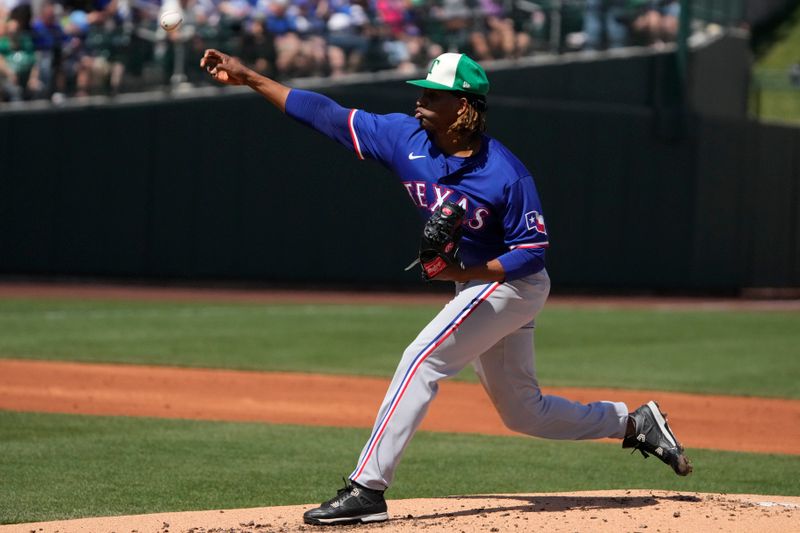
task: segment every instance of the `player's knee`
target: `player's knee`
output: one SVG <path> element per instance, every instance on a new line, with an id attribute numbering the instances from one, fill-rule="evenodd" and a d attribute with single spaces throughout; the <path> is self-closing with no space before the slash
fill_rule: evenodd
<path id="1" fill-rule="evenodd" d="M 521 433 L 525 434 L 529 432 L 530 428 L 528 422 L 521 417 L 514 415 L 516 416 L 503 416 L 501 417 L 505 426 L 510 430 L 517 433 Z"/>
<path id="2" fill-rule="evenodd" d="M 520 401 L 509 404 L 505 409 L 503 405 L 498 405 L 499 413 L 504 424 L 509 430 L 519 433 L 535 436 L 543 436 L 538 433 L 545 430 L 546 418 L 544 411 L 544 404 L 541 395 L 534 397 L 526 398 L 525 401 Z"/>
<path id="3" fill-rule="evenodd" d="M 415 360 L 421 349 L 416 343 L 412 343 L 404 350 L 402 358 L 403 362 L 410 362 Z"/>

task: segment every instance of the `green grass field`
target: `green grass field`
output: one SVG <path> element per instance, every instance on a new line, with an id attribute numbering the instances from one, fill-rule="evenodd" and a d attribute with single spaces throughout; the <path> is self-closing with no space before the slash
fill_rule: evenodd
<path id="1" fill-rule="evenodd" d="M 0 300 L 0 357 L 187 366 L 219 368 L 390 376 L 405 346 L 437 312 L 437 306 L 401 306 L 205 304 L 144 302 L 38 301 Z M 545 308 L 539 319 L 536 335 L 537 365 L 542 384 L 553 386 L 599 386 L 800 398 L 800 313 L 763 312 L 604 310 Z M 460 378 L 475 379 L 468 370 Z"/>
<path id="2" fill-rule="evenodd" d="M 4 427 L 0 460 L 0 523 L 17 523 L 61 518 L 224 508 L 239 508 L 325 501 L 351 471 L 358 451 L 368 436 L 368 430 L 231 423 L 10 413 L 0 411 L 0 427 Z M 561 443 L 517 437 L 498 437 L 420 433 L 410 445 L 389 498 L 429 497 L 459 494 L 535 492 L 621 488 L 646 488 L 743 493 L 797 494 L 797 458 L 695 450 L 692 455 L 696 470 L 690 478 L 679 478 L 653 458 L 647 460 L 604 443 Z"/>
<path id="3" fill-rule="evenodd" d="M 349 475 L 368 430 L 0 412 L 0 524 L 75 517 L 316 502 L 328 498 L 343 476 Z M 434 306 L 279 305 L 52 300 L 0 300 L 0 357 L 376 375 L 389 376 L 403 348 L 438 309 Z M 539 320 L 537 332 L 537 364 L 543 385 L 608 386 L 800 398 L 800 313 L 762 312 L 603 310 L 546 308 Z M 632 488 L 648 488 L 800 495 L 797 457 L 691 450 L 696 472 L 688 478 L 678 478 L 654 459 L 644 460 L 608 444 L 549 442 L 525 438 L 421 433 L 412 441 L 389 498 L 458 494 Z M 462 379 L 475 379 L 468 371 Z"/>

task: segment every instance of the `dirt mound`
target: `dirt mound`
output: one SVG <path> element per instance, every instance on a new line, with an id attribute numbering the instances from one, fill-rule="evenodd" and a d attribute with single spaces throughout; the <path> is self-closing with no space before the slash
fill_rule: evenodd
<path id="1" fill-rule="evenodd" d="M 688 493 L 642 490 L 624 490 L 520 495 L 481 495 L 428 499 L 395 500 L 389 502 L 390 521 L 381 524 L 337 527 L 335 531 L 384 532 L 403 532 L 419 530 L 477 532 L 527 531 L 567 532 L 582 531 L 657 531 L 661 532 L 698 531 L 750 532 L 755 531 L 800 531 L 800 497 Z M 312 505 L 265 508 L 166 513 L 0 526 L 0 533 L 128 532 L 190 532 L 194 533 L 328 531 L 332 529 L 303 525 L 302 513 Z"/>

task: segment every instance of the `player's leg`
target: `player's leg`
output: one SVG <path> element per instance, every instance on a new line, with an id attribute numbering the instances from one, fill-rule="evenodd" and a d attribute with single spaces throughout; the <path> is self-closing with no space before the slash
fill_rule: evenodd
<path id="1" fill-rule="evenodd" d="M 497 343 L 473 363 L 476 372 L 506 426 L 514 431 L 543 438 L 577 440 L 610 437 L 623 438 L 629 413 L 624 403 L 598 402 L 583 404 L 555 396 L 542 394 L 536 377 L 533 341 L 533 323 L 509 335 Z"/>
<path id="2" fill-rule="evenodd" d="M 686 476 L 693 468 L 656 402 L 648 402 L 629 415 L 624 403 L 603 401 L 584 404 L 556 396 L 541 394 L 536 376 L 533 337 L 533 321 L 499 341 L 473 363 L 480 380 L 504 422 L 512 430 L 529 435 L 554 439 L 593 439 L 606 437 L 623 438 L 623 448 L 638 448 L 644 455 L 653 454 L 670 466 L 679 475 Z"/>
<path id="3" fill-rule="evenodd" d="M 472 283 L 460 288 L 459 292 L 423 330 L 405 351 L 379 411 L 371 436 L 361 452 L 356 468 L 350 476 L 351 485 L 332 500 L 306 513 L 305 520 L 311 523 L 341 523 L 386 520 L 386 508 L 382 493 L 392 482 L 396 468 L 407 445 L 421 422 L 438 390 L 438 381 L 454 375 L 502 338 L 531 320 L 536 313 L 535 302 L 522 296 L 518 288 L 508 284 L 492 283 Z M 371 501 L 362 501 L 365 495 L 371 497 Z"/>
<path id="4" fill-rule="evenodd" d="M 438 381 L 453 376 L 504 336 L 529 321 L 535 312 L 532 302 L 521 297 L 517 289 L 508 284 L 490 283 L 473 283 L 461 288 L 460 292 L 421 332 L 405 351 L 379 411 L 371 437 L 361 454 L 358 465 L 351 475 L 352 480 L 372 489 L 384 489 L 391 484 L 397 464 L 408 442 L 426 414 L 428 406 L 438 392 Z"/>
<path id="5" fill-rule="evenodd" d="M 623 440 L 622 447 L 638 449 L 646 459 L 652 454 L 671 467 L 676 474 L 683 476 L 690 474 L 693 468 L 680 443 L 675 436 L 667 421 L 667 415 L 661 411 L 657 402 L 651 401 L 640 407 L 630 414 L 628 430 Z"/>

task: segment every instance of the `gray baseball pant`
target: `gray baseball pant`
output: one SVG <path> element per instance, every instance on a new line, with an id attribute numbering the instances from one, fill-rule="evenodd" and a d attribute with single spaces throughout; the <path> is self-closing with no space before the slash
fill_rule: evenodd
<path id="1" fill-rule="evenodd" d="M 402 455 L 437 393 L 439 380 L 454 376 L 468 364 L 472 363 L 484 387 L 504 422 L 511 430 L 536 437 L 573 440 L 624 436 L 628 413 L 625 403 L 603 401 L 584 404 L 541 393 L 535 373 L 533 337 L 534 319 L 544 305 L 550 290 L 550 279 L 544 270 L 528 277 L 504 283 L 471 282 L 456 285 L 456 295 L 420 333 L 405 351 L 381 406 L 370 438 L 364 447 L 350 479 L 368 488 L 383 490 L 390 486 Z"/>

